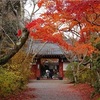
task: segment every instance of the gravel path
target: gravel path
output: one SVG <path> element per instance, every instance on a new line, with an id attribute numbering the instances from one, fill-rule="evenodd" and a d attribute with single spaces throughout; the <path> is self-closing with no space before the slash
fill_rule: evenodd
<path id="1" fill-rule="evenodd" d="M 32 87 L 36 89 L 33 94 L 37 97 L 33 99 L 30 100 L 81 100 L 81 96 L 80 98 L 79 93 L 71 89 L 70 86 L 73 84 L 65 84 L 67 83 L 63 80 L 34 80 L 36 81 L 32 81 L 27 85 L 32 88 Z"/>

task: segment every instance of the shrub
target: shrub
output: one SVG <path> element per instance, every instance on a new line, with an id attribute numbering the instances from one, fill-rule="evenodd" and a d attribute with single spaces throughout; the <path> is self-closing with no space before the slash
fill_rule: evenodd
<path id="1" fill-rule="evenodd" d="M 82 63 L 79 68 L 79 77 L 77 77 L 77 70 L 78 62 L 73 62 L 69 64 L 66 69 L 65 76 L 73 82 L 75 82 L 75 78 L 76 78 L 77 82 L 85 83 L 85 82 L 93 84 L 96 80 L 96 72 L 95 71 L 91 69 L 86 67 L 87 66 L 83 66 Z"/>
<path id="2" fill-rule="evenodd" d="M 5 96 L 9 95 L 18 91 L 23 87 L 24 87 L 24 83 L 22 86 L 21 79 L 22 81 L 22 77 L 17 75 L 13 72 L 8 70 L 9 69 L 1 68 L 0 69 L 0 95 L 1 97 L 5 97 Z"/>
<path id="3" fill-rule="evenodd" d="M 96 75 L 95 71 L 89 68 L 85 68 L 82 73 L 80 73 L 79 81 L 83 83 L 85 83 L 86 82 L 91 84 L 92 85 L 96 80 Z"/>
<path id="4" fill-rule="evenodd" d="M 26 53 L 23 51 L 21 51 L 15 55 L 8 63 L 2 66 L 0 66 L 0 96 L 2 97 L 6 97 L 4 96 L 10 95 L 24 89 L 25 88 L 27 83 L 28 83 L 29 78 L 31 74 L 30 67 L 30 61 L 31 57 L 29 55 L 26 60 Z"/>
<path id="5" fill-rule="evenodd" d="M 70 66 L 67 66 L 66 72 L 65 73 L 65 77 L 66 77 L 72 82 L 74 82 L 74 79 L 73 72 Z"/>
<path id="6" fill-rule="evenodd" d="M 30 67 L 31 69 L 30 63 L 32 59 L 32 55 L 31 54 L 29 55 L 28 56 L 24 50 L 21 50 L 11 59 L 10 64 L 9 62 L 11 69 L 10 67 L 10 71 L 12 68 L 13 71 L 17 71 L 17 74 L 21 74 L 23 78 L 23 80 L 28 80 L 29 79 L 31 74 L 34 74 L 32 73 L 31 72 Z"/>
<path id="7" fill-rule="evenodd" d="M 73 62 L 69 64 L 66 68 L 65 77 L 67 77 L 71 82 L 75 82 L 76 72 L 77 68 L 76 70 L 78 63 L 77 62 Z"/>

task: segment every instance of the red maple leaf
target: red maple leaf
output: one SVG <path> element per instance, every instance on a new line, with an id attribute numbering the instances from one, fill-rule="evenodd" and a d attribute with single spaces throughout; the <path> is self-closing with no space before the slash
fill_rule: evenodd
<path id="1" fill-rule="evenodd" d="M 17 33 L 17 35 L 18 37 L 22 35 L 22 30 L 19 29 Z"/>

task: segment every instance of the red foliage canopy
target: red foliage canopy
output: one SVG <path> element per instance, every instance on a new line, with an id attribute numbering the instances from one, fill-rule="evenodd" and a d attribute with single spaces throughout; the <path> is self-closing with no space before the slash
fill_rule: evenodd
<path id="1" fill-rule="evenodd" d="M 71 32 L 72 34 L 76 34 L 81 36 L 79 38 L 78 45 L 76 42 L 75 45 L 77 44 L 78 48 L 80 48 L 80 46 L 84 44 L 83 49 L 87 49 L 89 47 L 88 51 L 90 50 L 92 54 L 94 49 L 92 46 L 90 42 L 89 44 L 90 36 L 92 33 L 96 33 L 100 32 L 100 1 L 98 0 L 80 0 L 76 1 L 66 0 L 39 0 L 38 5 L 38 7 L 45 6 L 47 12 L 41 15 L 41 18 L 34 20 L 30 23 L 27 24 L 26 27 L 30 32 L 30 36 L 34 38 L 35 39 L 41 39 L 44 41 L 49 41 L 53 42 L 58 43 L 66 49 L 68 49 L 68 45 L 66 41 L 65 41 L 63 37 L 64 37 L 64 32 Z M 77 48 L 74 46 L 72 46 L 72 48 Z M 78 31 L 75 30 L 76 27 Z M 87 53 L 90 54 L 90 52 Z M 91 51 L 90 49 L 91 47 Z"/>

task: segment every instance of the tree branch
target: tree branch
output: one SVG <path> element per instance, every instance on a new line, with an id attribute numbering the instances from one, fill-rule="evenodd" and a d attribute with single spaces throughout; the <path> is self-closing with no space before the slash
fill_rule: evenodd
<path id="1" fill-rule="evenodd" d="M 28 38 L 29 34 L 29 31 L 25 28 L 24 30 L 23 28 L 23 33 L 21 38 L 20 39 L 16 44 L 13 49 L 10 50 L 9 53 L 5 54 L 4 56 L 0 58 L 0 65 L 2 65 L 8 62 L 10 58 L 12 58 L 21 48 L 25 43 Z"/>
<path id="2" fill-rule="evenodd" d="M 14 41 L 12 40 L 8 34 L 6 34 L 5 30 L 1 27 L 0 27 L 3 31 L 5 35 L 9 38 L 11 42 L 15 45 Z"/>

